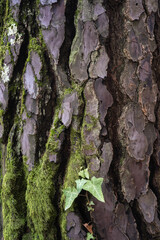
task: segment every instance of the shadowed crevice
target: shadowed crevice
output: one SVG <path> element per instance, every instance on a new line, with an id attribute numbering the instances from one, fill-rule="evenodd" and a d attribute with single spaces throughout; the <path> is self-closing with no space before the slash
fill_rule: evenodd
<path id="1" fill-rule="evenodd" d="M 58 156 L 60 163 L 58 170 L 54 179 L 55 183 L 55 190 L 56 190 L 53 202 L 57 212 L 57 216 L 55 221 L 55 225 L 57 230 L 57 239 L 62 240 L 63 240 L 61 234 L 60 225 L 59 227 L 60 219 L 60 210 L 61 192 L 61 186 L 63 185 L 63 181 L 65 174 L 66 168 L 70 155 L 70 128 L 68 129 L 66 129 L 64 133 L 64 140 L 62 145 L 61 150 L 58 155 Z"/>
<path id="2" fill-rule="evenodd" d="M 152 238 L 148 233 L 146 229 L 146 227 L 144 221 L 142 221 L 142 216 L 141 216 L 139 211 L 138 210 L 138 205 L 137 200 L 135 200 L 130 204 L 132 211 L 132 212 L 137 224 L 137 230 L 139 231 L 140 235 L 140 240 L 144 240 L 143 239 L 147 240 L 151 240 Z"/>
<path id="3" fill-rule="evenodd" d="M 20 97 L 22 85 L 22 77 L 23 71 L 27 57 L 28 57 L 28 51 L 29 37 L 28 32 L 29 31 L 25 30 L 24 40 L 21 46 L 20 51 L 16 65 L 14 68 L 12 77 L 9 83 L 8 90 L 9 88 L 9 99 L 7 108 L 5 113 L 3 117 L 3 121 L 5 126 L 5 129 L 2 140 L 3 143 L 6 144 L 8 140 L 8 136 L 11 129 L 14 123 L 16 113 L 19 111 L 18 106 L 19 108 L 18 102 L 20 101 Z"/>
<path id="4" fill-rule="evenodd" d="M 5 0 L 0 0 L 0 37 L 3 31 L 4 21 L 6 8 L 6 4 L 7 4 Z"/>
<path id="5" fill-rule="evenodd" d="M 65 38 L 60 50 L 59 64 L 64 70 L 68 75 L 68 76 L 70 75 L 69 64 L 69 58 L 71 50 L 72 43 L 75 35 L 75 31 L 74 19 L 77 7 L 78 0 L 67 0 L 65 11 L 66 22 L 65 23 Z"/>
<path id="6" fill-rule="evenodd" d="M 151 157 L 150 164 L 149 169 L 150 167 L 150 180 L 149 185 L 152 190 L 156 196 L 157 197 L 158 211 L 157 211 L 159 219 L 160 219 L 160 186 L 159 182 L 160 178 L 160 114 L 159 116 L 160 110 L 160 94 L 158 93 L 157 101 L 155 109 L 155 114 L 156 118 L 155 127 L 157 131 L 157 138 L 154 144 L 153 153 Z M 160 76 L 160 18 L 158 14 L 159 13 L 156 13 L 155 18 L 155 26 L 154 33 L 157 46 L 157 47 L 153 55 L 152 71 L 154 72 L 154 77 L 156 78 L 156 82 L 158 87 L 159 92 L 160 90 L 160 80 L 159 82 Z"/>
<path id="7" fill-rule="evenodd" d="M 19 23 L 21 26 L 22 27 L 27 29 L 29 33 L 32 37 L 36 37 L 38 35 L 39 31 L 39 27 L 37 22 L 36 15 L 38 10 L 37 9 L 36 0 L 22 0 L 19 8 L 20 12 L 19 17 Z"/>
<path id="8" fill-rule="evenodd" d="M 112 182 L 114 187 L 114 191 L 120 201 L 123 201 L 123 195 L 121 191 L 121 183 L 119 175 L 119 168 L 120 160 L 122 156 L 122 148 L 121 144 L 119 140 L 118 132 L 118 128 L 119 124 L 118 120 L 121 114 L 122 109 L 124 105 L 124 97 L 120 90 L 119 81 L 120 76 L 123 69 L 123 54 L 122 56 L 123 42 L 124 40 L 122 35 L 123 29 L 123 19 L 120 14 L 122 10 L 122 5 L 115 2 L 110 2 L 110 1 L 104 4 L 109 18 L 109 36 L 106 43 L 106 47 L 110 60 L 108 68 L 107 78 L 105 79 L 105 83 L 109 92 L 110 92 L 113 98 L 113 104 L 108 110 L 106 119 L 106 123 L 108 131 L 108 139 L 112 142 L 113 150 L 113 159 L 109 171 L 109 176 Z"/>
<path id="9" fill-rule="evenodd" d="M 51 127 L 53 120 L 55 110 L 57 93 L 55 79 L 56 78 L 47 52 L 46 50 L 44 53 L 45 65 L 45 66 L 41 67 L 47 69 L 45 70 L 41 70 L 46 73 L 43 77 L 43 82 L 44 86 L 40 87 L 40 91 L 39 95 L 41 99 L 39 103 L 39 113 L 37 120 L 37 125 L 36 144 L 36 161 L 38 162 L 40 157 L 42 156 L 45 151 L 46 145 L 48 138 L 49 131 Z M 48 79 L 48 81 L 45 80 Z"/>

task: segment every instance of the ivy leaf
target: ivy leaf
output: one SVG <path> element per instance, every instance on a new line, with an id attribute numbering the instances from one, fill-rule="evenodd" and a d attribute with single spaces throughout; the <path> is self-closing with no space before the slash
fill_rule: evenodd
<path id="1" fill-rule="evenodd" d="M 65 210 L 69 209 L 74 201 L 77 197 L 79 194 L 79 193 L 75 187 L 70 187 L 66 188 L 65 190 L 63 190 L 65 197 Z"/>
<path id="2" fill-rule="evenodd" d="M 87 180 L 87 181 L 84 185 L 82 189 L 83 189 L 89 192 L 96 198 L 100 201 L 103 202 L 105 202 L 101 187 L 103 180 L 103 178 L 100 178 L 92 177 L 91 180 Z"/>
<path id="3" fill-rule="evenodd" d="M 93 201 L 90 201 L 88 205 L 90 206 L 95 205 Z"/>
<path id="4" fill-rule="evenodd" d="M 91 233 L 87 233 L 87 237 L 86 240 L 88 240 L 95 239 L 95 238 Z"/>
<path id="5" fill-rule="evenodd" d="M 85 178 L 89 179 L 89 175 L 88 168 L 85 169 L 80 171 L 80 172 L 77 174 L 83 178 Z"/>
<path id="6" fill-rule="evenodd" d="M 87 206 L 87 209 L 90 213 L 90 211 L 93 212 L 94 210 L 94 208 L 90 206 Z"/>
<path id="7" fill-rule="evenodd" d="M 91 201 L 87 203 L 87 207 L 88 211 L 94 211 L 93 205 L 94 206 L 95 205 L 93 201 Z"/>
<path id="8" fill-rule="evenodd" d="M 74 181 L 76 182 L 76 186 L 79 193 L 80 193 L 84 185 L 87 181 L 86 179 L 81 179 Z"/>
<path id="9" fill-rule="evenodd" d="M 89 179 L 89 175 L 88 168 L 86 168 L 85 170 L 84 168 L 84 173 L 86 178 Z"/>

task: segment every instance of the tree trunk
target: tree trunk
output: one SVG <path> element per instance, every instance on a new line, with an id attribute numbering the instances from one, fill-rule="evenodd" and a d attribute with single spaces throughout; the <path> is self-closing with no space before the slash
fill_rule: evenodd
<path id="1" fill-rule="evenodd" d="M 143 240 L 160 239 L 160 131 L 159 81 L 160 75 L 160 17 L 158 9 L 159 0 L 26 0 L 0 0 L 0 32 L 1 36 L 0 53 L 0 108 L 1 190 L 1 234 L 0 239 L 9 240 L 77 240 L 92 239 L 91 235 L 100 240 Z M 87 167 L 89 171 L 90 177 L 104 178 L 102 186 L 105 204 L 83 190 L 69 209 L 65 211 L 65 189 L 75 186 L 75 181 L 79 179 L 78 173 Z M 92 200 L 95 205 L 87 211 L 87 206 Z"/>

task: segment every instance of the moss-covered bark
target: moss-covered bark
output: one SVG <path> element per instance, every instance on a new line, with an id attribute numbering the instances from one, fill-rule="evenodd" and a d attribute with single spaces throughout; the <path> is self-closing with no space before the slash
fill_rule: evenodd
<path id="1" fill-rule="evenodd" d="M 159 17 L 158 0 L 127 0 L 123 1 L 87 0 L 0 0 L 0 152 L 1 163 L 0 170 L 1 194 L 0 239 L 9 240 L 72 240 L 87 239 L 87 234 L 92 233 L 96 239 L 142 240 L 159 239 L 160 235 L 160 224 L 159 215 L 160 197 L 159 131 L 160 127 L 159 120 L 159 45 Z M 104 204 L 83 191 L 68 210 L 64 211 L 65 199 L 64 190 L 75 185 L 75 180 L 79 178 L 78 173 L 83 168 L 88 168 L 90 176 L 102 177 L 104 180 L 102 186 L 105 202 Z M 88 201 L 94 201 L 93 209 L 87 211 Z"/>

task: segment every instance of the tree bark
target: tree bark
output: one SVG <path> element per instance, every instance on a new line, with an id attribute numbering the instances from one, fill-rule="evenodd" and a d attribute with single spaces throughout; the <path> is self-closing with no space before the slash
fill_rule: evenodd
<path id="1" fill-rule="evenodd" d="M 89 239 L 88 233 L 94 234 L 95 239 L 103 240 L 143 240 L 160 239 L 160 133 L 160 114 L 159 97 L 160 59 L 159 55 L 160 47 L 160 23 L 159 0 L 16 0 L 0 0 L 0 32 L 1 36 L 0 51 L 0 120 L 1 194 L 0 239 L 9 240 L 72 240 Z M 72 206 L 65 212 L 65 200 L 64 189 L 75 186 L 79 170 L 89 168 L 90 177 L 103 177 L 102 189 L 105 200 L 104 204 L 84 191 L 76 199 Z M 88 212 L 87 205 L 92 200 L 95 205 Z"/>

